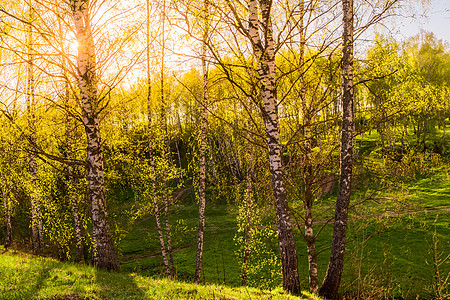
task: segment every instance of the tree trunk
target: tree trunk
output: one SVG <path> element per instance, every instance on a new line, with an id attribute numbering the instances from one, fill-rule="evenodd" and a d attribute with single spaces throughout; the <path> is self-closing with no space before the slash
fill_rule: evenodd
<path id="1" fill-rule="evenodd" d="M 218 182 L 218 178 L 216 168 L 216 164 L 215 157 L 214 153 L 215 149 L 213 142 L 211 138 L 209 138 L 210 157 L 210 161 L 212 177 L 213 177 L 214 183 L 216 183 Z"/>
<path id="2" fill-rule="evenodd" d="M 171 278 L 171 270 L 168 262 L 164 239 L 163 234 L 162 226 L 161 225 L 159 208 L 157 190 L 155 164 L 153 156 L 152 134 L 151 129 L 151 108 L 150 104 L 151 92 L 151 83 L 149 80 L 148 85 L 148 124 L 149 142 L 149 157 L 151 173 L 153 202 L 155 218 L 156 222 L 159 240 L 160 241 L 161 253 L 162 255 L 167 277 Z"/>
<path id="3" fill-rule="evenodd" d="M 380 112 L 381 114 L 379 118 L 378 117 L 377 132 L 379 133 L 381 141 L 382 148 L 384 151 L 385 147 L 384 132 L 383 126 L 384 128 L 384 110 L 382 107 L 381 99 L 378 95 L 377 97 L 379 114 Z"/>
<path id="4" fill-rule="evenodd" d="M 303 173 L 304 195 L 305 223 L 305 238 L 307 246 L 309 273 L 309 284 L 310 292 L 314 293 L 318 293 L 318 275 L 317 264 L 316 241 L 313 229 L 313 186 L 312 150 L 312 146 L 311 142 L 312 138 L 311 127 L 312 115 L 310 111 L 312 104 L 308 107 L 306 100 L 306 88 L 304 78 L 304 63 L 305 41 L 304 14 L 304 0 L 300 0 L 300 10 L 299 23 L 300 29 L 300 69 L 300 95 L 302 107 L 304 144 L 304 169 Z"/>
<path id="5" fill-rule="evenodd" d="M 7 190 L 6 183 L 3 184 L 1 188 L 2 191 L 3 201 L 5 220 L 6 230 L 4 243 L 4 247 L 6 248 L 10 247 L 10 246 L 12 242 L 12 235 L 11 214 L 11 203 L 9 193 Z"/>
<path id="6" fill-rule="evenodd" d="M 208 103 L 208 71 L 206 57 L 206 40 L 208 36 L 208 20 L 207 16 L 208 4 L 208 0 L 205 0 L 203 9 L 204 19 L 204 27 L 201 59 L 203 80 L 203 95 L 201 105 L 201 130 L 199 156 L 199 221 L 197 239 L 197 245 L 196 262 L 194 278 L 194 282 L 198 284 L 200 280 L 202 265 L 203 248 L 204 240 L 203 240 L 205 221 L 206 187 L 206 154 L 207 132 L 208 126 L 207 122 L 208 110 L 207 111 Z"/>
<path id="7" fill-rule="evenodd" d="M 104 171 L 99 119 L 100 105 L 98 97 L 98 89 L 97 85 L 98 79 L 96 73 L 95 47 L 91 30 L 89 12 L 90 0 L 71 0 L 71 5 L 74 21 L 78 45 L 77 68 L 78 75 L 77 79 L 80 92 L 80 101 L 82 113 L 82 119 L 86 134 L 87 144 L 87 158 L 86 158 L 88 173 L 87 177 L 90 195 L 93 230 L 92 236 L 93 248 L 93 263 L 96 267 L 109 270 L 119 270 L 119 265 L 110 232 L 105 202 Z"/>
<path id="8" fill-rule="evenodd" d="M 179 176 L 177 176 L 177 179 L 183 181 L 183 172 L 181 158 L 179 146 L 179 139 L 177 138 L 175 142 L 175 144 L 177 152 L 177 157 L 179 165 Z M 181 129 L 180 131 L 180 136 L 181 134 Z"/>
<path id="9" fill-rule="evenodd" d="M 80 262 L 84 259 L 87 263 L 87 257 L 85 257 L 86 249 L 86 245 L 84 237 L 84 231 L 79 216 L 77 198 L 74 184 L 75 185 L 72 166 L 71 164 L 72 158 L 72 129 L 70 113 L 70 94 L 69 83 L 67 79 L 66 63 L 66 59 L 64 55 L 61 55 L 61 67 L 62 75 L 66 80 L 64 86 L 64 90 L 65 92 L 62 100 L 66 111 L 66 136 L 67 158 L 68 162 L 67 166 L 68 188 L 68 198 L 70 202 L 72 211 L 72 215 L 74 223 L 74 227 L 76 243 L 76 251 L 75 262 Z M 66 48 L 64 44 L 64 31 L 62 27 L 62 20 L 58 17 L 58 31 L 60 42 L 59 46 L 62 53 L 66 53 Z M 62 13 L 57 6 L 55 9 L 58 13 Z"/>
<path id="10" fill-rule="evenodd" d="M 253 168 L 253 164 L 252 155 L 250 155 L 251 147 L 249 140 L 250 136 L 250 132 L 248 130 L 247 137 L 247 145 L 248 147 L 246 155 L 247 156 L 246 163 L 246 208 L 245 213 L 247 218 L 246 219 L 245 239 L 244 244 L 244 253 L 241 274 L 241 286 L 247 286 L 248 267 L 250 256 L 250 248 L 252 233 L 253 202 L 253 184 L 252 180 Z M 248 123 L 248 129 L 252 128 L 251 127 L 251 122 Z"/>
<path id="11" fill-rule="evenodd" d="M 31 152 L 29 156 L 29 168 L 31 179 L 31 187 L 30 196 L 32 219 L 32 244 L 34 253 L 39 254 L 43 254 L 44 247 L 42 219 L 41 214 L 40 203 L 38 193 L 37 163 L 35 157 L 37 137 L 36 134 L 36 120 L 35 111 L 36 107 L 35 92 L 34 66 L 33 49 L 33 43 L 32 24 L 34 16 L 33 15 L 33 4 L 31 0 L 28 2 L 29 8 L 29 24 L 27 30 L 28 65 L 27 72 L 27 100 L 28 120 L 28 124 L 30 131 Z"/>
<path id="12" fill-rule="evenodd" d="M 229 142 L 229 137 L 226 133 L 223 141 L 220 141 L 220 143 L 223 155 L 227 158 L 228 165 L 230 172 L 233 176 L 235 178 L 239 177 L 238 176 L 238 173 L 237 175 L 234 165 L 233 167 L 232 157 L 230 153 L 232 150 L 233 149 L 229 150 L 229 149 L 231 146 L 231 144 Z"/>
<path id="13" fill-rule="evenodd" d="M 157 194 L 155 165 L 152 150 L 153 152 L 151 129 L 151 125 L 150 104 L 149 106 L 148 113 L 148 117 L 149 129 L 148 127 L 149 135 L 149 155 L 152 183 L 152 191 L 154 211 L 157 228 L 160 245 L 162 255 L 167 277 L 171 278 L 171 272 L 167 258 L 164 239 L 163 234 L 159 213 L 159 207 Z"/>
<path id="14" fill-rule="evenodd" d="M 258 72 L 260 79 L 261 86 L 262 106 L 261 108 L 268 142 L 269 162 L 269 166 L 272 179 L 272 185 L 275 205 L 279 244 L 283 279 L 283 288 L 288 291 L 296 294 L 300 292 L 300 285 L 298 273 L 298 264 L 297 249 L 291 224 L 283 174 L 281 155 L 281 142 L 278 113 L 278 105 L 276 95 L 275 76 L 276 78 L 275 61 L 275 55 L 273 35 L 271 19 L 271 12 L 272 0 L 260 0 L 262 34 L 264 41 L 262 42 L 259 32 L 259 25 L 257 4 L 257 0 L 249 0 L 249 33 L 253 49 L 253 53 L 258 63 Z"/>
<path id="15" fill-rule="evenodd" d="M 31 178 L 31 187 L 30 196 L 32 219 L 32 240 L 33 250 L 35 254 L 43 254 L 43 237 L 42 233 L 43 231 L 39 197 L 37 191 L 37 164 L 35 159 L 34 154 L 30 154 L 29 167 Z M 36 141 L 35 136 L 33 133 L 31 138 L 33 145 Z"/>
<path id="16" fill-rule="evenodd" d="M 176 277 L 175 267 L 174 266 L 172 249 L 171 242 L 171 234 L 169 218 L 169 192 L 167 186 L 167 167 L 169 164 L 169 144 L 167 140 L 168 132 L 167 128 L 165 94 L 165 64 L 165 32 L 166 4 L 165 0 L 163 1 L 162 24 L 162 42 L 161 65 L 161 76 L 160 80 L 161 88 L 161 115 L 160 119 L 161 131 L 161 151 L 163 159 L 162 172 L 162 185 L 164 205 L 164 210 L 166 233 L 167 253 L 169 260 L 171 276 L 172 278 Z"/>
<path id="17" fill-rule="evenodd" d="M 343 116 L 341 134 L 340 167 L 340 178 L 338 194 L 336 205 L 332 245 L 330 260 L 325 278 L 319 293 L 323 297 L 330 299 L 337 299 L 344 264 L 346 231 L 348 218 L 348 208 L 350 200 L 352 173 L 352 151 L 353 119 L 353 94 L 354 90 L 353 83 L 353 0 L 343 0 L 343 31 L 342 86 L 343 90 L 342 105 Z"/>
<path id="18" fill-rule="evenodd" d="M 154 157 L 153 159 L 152 130 L 151 107 L 151 88 L 152 82 L 151 82 L 150 59 L 150 0 L 147 0 L 147 7 L 146 32 L 147 52 L 146 50 L 147 58 L 147 103 L 148 125 L 148 130 L 149 160 L 151 172 L 152 190 L 153 201 L 154 211 L 157 228 L 161 251 L 166 272 L 167 277 L 171 277 L 171 273 L 168 262 L 167 257 L 160 218 L 159 213 L 159 207 L 157 193 L 156 175 Z"/>
<path id="19" fill-rule="evenodd" d="M 74 189 L 74 182 L 72 166 L 69 164 L 72 159 L 72 144 L 71 146 L 72 132 L 70 118 L 69 114 L 66 114 L 66 119 L 67 157 L 69 163 L 67 167 L 68 185 L 68 196 L 71 204 L 73 220 L 74 220 L 74 225 L 76 241 L 76 253 L 75 262 L 80 262 L 83 260 L 85 249 L 85 243 L 82 232 L 83 232 L 82 227 L 80 221 L 78 210 L 78 206 L 76 196 Z M 68 91 L 66 94 L 66 101 L 68 101 Z M 68 87 L 65 88 L 68 90 Z"/>
<path id="20" fill-rule="evenodd" d="M 311 116 L 305 100 L 305 88 L 302 80 L 301 84 L 302 86 L 302 101 L 304 124 L 303 122 L 304 146 L 304 169 L 303 173 L 304 195 L 305 223 L 305 237 L 307 245 L 307 249 L 309 266 L 309 280 L 310 292 L 314 293 L 318 293 L 318 279 L 317 260 L 317 256 L 315 244 L 316 240 L 313 229 L 313 184 L 312 152 L 311 139 L 312 139 L 311 128 Z"/>
<path id="21" fill-rule="evenodd" d="M 171 278 L 176 278 L 176 271 L 174 265 L 173 257 L 173 253 L 171 243 L 171 234 L 169 218 L 169 192 L 167 187 L 166 174 L 166 170 L 164 166 L 163 169 L 163 182 L 164 204 L 164 213 L 165 219 L 166 235 L 167 247 L 167 251 L 169 258 L 170 268 L 171 274 Z"/>

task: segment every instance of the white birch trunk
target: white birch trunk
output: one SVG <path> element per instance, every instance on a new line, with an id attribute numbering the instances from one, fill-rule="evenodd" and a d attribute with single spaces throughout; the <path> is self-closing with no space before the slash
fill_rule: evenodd
<path id="1" fill-rule="evenodd" d="M 73 221 L 74 221 L 74 226 L 76 242 L 76 253 L 75 262 L 82 262 L 84 255 L 85 243 L 82 232 L 83 232 L 82 227 L 80 221 L 78 209 L 78 205 L 74 188 L 74 183 L 73 172 L 72 167 L 70 163 L 72 159 L 72 146 L 71 142 L 72 138 L 72 134 L 71 123 L 69 113 L 66 116 L 66 134 L 67 156 L 68 164 L 67 168 L 68 184 L 68 196 L 71 204 Z M 66 101 L 68 101 L 68 87 L 66 87 Z"/>
<path id="2" fill-rule="evenodd" d="M 38 189 L 37 164 L 34 152 L 35 152 L 37 139 L 36 132 L 36 120 L 35 111 L 36 107 L 35 92 L 34 66 L 33 47 L 33 43 L 32 24 L 34 16 L 33 15 L 32 0 L 28 1 L 29 9 L 29 24 L 27 28 L 27 49 L 28 53 L 27 84 L 27 100 L 28 120 L 28 124 L 30 131 L 31 152 L 29 156 L 29 170 L 31 179 L 30 196 L 32 218 L 31 222 L 32 224 L 32 241 L 33 251 L 37 254 L 43 254 L 44 246 L 43 229 Z"/>
<path id="3" fill-rule="evenodd" d="M 165 28 L 166 8 L 166 4 L 165 0 L 163 1 L 162 24 L 162 42 L 161 65 L 161 76 L 160 80 L 161 88 L 161 115 L 160 119 L 161 133 L 161 149 L 163 160 L 164 160 L 162 168 L 162 188 L 163 192 L 165 224 L 166 232 L 167 253 L 169 260 L 171 277 L 176 278 L 176 273 L 173 260 L 173 253 L 171 243 L 171 234 L 169 218 L 169 192 L 167 186 L 167 167 L 169 164 L 169 144 L 167 140 L 167 122 L 166 115 L 165 82 Z"/>
<path id="4" fill-rule="evenodd" d="M 303 121 L 304 149 L 304 168 L 303 173 L 304 195 L 305 223 L 305 238 L 307 246 L 309 277 L 309 288 L 311 293 L 318 293 L 319 288 L 317 262 L 316 241 L 313 229 L 313 184 L 312 151 L 312 136 L 311 129 L 312 115 L 310 111 L 312 103 L 309 107 L 306 101 L 306 90 L 304 76 L 305 33 L 304 20 L 304 0 L 300 0 L 300 11 L 299 27 L 300 33 L 300 66 L 299 70 L 301 78 L 300 79 L 300 93 L 302 109 Z"/>
<path id="5" fill-rule="evenodd" d="M 10 196 L 7 190 L 7 187 L 5 183 L 1 188 L 2 192 L 4 210 L 5 222 L 6 231 L 5 235 L 4 246 L 6 248 L 10 247 L 12 242 L 12 234 L 11 213 L 11 205 Z"/>
<path id="6" fill-rule="evenodd" d="M 155 164 L 153 156 L 153 148 L 152 141 L 153 137 L 152 132 L 151 105 L 151 88 L 152 82 L 151 82 L 150 59 L 150 0 L 147 0 L 147 15 L 146 26 L 147 56 L 147 103 L 148 125 L 148 132 L 149 138 L 148 142 L 149 148 L 149 160 L 151 172 L 152 190 L 153 204 L 155 217 L 157 228 L 161 251 L 166 272 L 166 276 L 169 277 L 171 276 L 171 272 L 169 267 L 161 223 L 160 219 L 157 192 Z"/>
<path id="7" fill-rule="evenodd" d="M 298 272 L 298 264 L 297 249 L 293 233 L 286 194 L 281 157 L 281 142 L 278 113 L 278 104 L 276 96 L 276 91 L 275 80 L 276 76 L 275 63 L 275 53 L 271 17 L 272 0 L 260 0 L 261 23 L 263 42 L 260 36 L 259 31 L 258 12 L 256 0 L 249 0 L 249 32 L 253 49 L 253 53 L 258 62 L 258 73 L 260 78 L 262 102 L 262 113 L 267 136 L 269 156 L 270 168 L 275 205 L 282 270 L 283 280 L 283 288 L 288 291 L 296 294 L 300 292 L 300 286 Z"/>
<path id="8" fill-rule="evenodd" d="M 204 29 L 202 41 L 202 53 L 201 58 L 203 81 L 203 95 L 201 105 L 201 130 L 199 156 L 199 221 L 197 239 L 196 268 L 195 266 L 194 282 L 198 284 L 200 282 L 202 263 L 204 241 L 203 237 L 204 233 L 205 219 L 206 189 L 206 150 L 207 136 L 208 94 L 208 72 L 206 58 L 207 51 L 206 46 L 208 34 L 208 27 L 209 25 L 207 16 L 208 4 L 208 0 L 204 0 Z"/>
<path id="9" fill-rule="evenodd" d="M 91 30 L 89 11 L 90 0 L 70 0 L 74 21 L 78 46 L 77 67 L 78 79 L 78 85 L 80 92 L 82 116 L 83 124 L 85 129 L 87 142 L 87 150 L 88 182 L 91 204 L 91 208 L 93 228 L 92 238 L 93 246 L 93 265 L 99 268 L 111 270 L 118 270 L 119 266 L 112 239 L 110 234 L 110 230 L 106 208 L 105 199 L 103 156 L 99 123 L 99 103 L 97 85 L 95 51 L 95 47 Z"/>
<path id="10" fill-rule="evenodd" d="M 350 200 L 352 173 L 352 155 L 353 125 L 354 121 L 353 114 L 353 94 L 354 90 L 353 79 L 353 0 L 343 0 L 343 46 L 342 69 L 342 110 L 343 114 L 342 119 L 340 161 L 340 179 L 336 207 L 330 260 L 325 278 L 319 293 L 323 297 L 330 299 L 337 299 L 344 264 L 346 231 L 348 218 L 348 208 Z"/>
<path id="11" fill-rule="evenodd" d="M 65 91 L 63 100 L 66 112 L 66 136 L 67 158 L 68 162 L 67 166 L 68 188 L 68 198 L 70 202 L 72 211 L 72 215 L 74 223 L 74 227 L 76 243 L 76 251 L 75 262 L 81 262 L 85 255 L 85 243 L 82 226 L 81 225 L 79 216 L 77 199 L 74 184 L 74 179 L 71 161 L 72 161 L 72 130 L 70 112 L 69 114 L 70 106 L 70 96 L 69 83 L 66 79 L 64 89 Z M 60 42 L 60 50 L 65 54 L 64 38 L 64 34 L 61 20 L 58 18 L 58 26 Z M 66 62 L 64 55 L 61 55 L 62 76 L 67 79 Z M 54 9 L 60 13 L 58 6 Z"/>
<path id="12" fill-rule="evenodd" d="M 253 221 L 253 186 L 252 175 L 254 170 L 253 163 L 253 155 L 250 154 L 251 148 L 251 143 L 249 142 L 250 136 L 250 130 L 247 133 L 246 171 L 246 194 L 245 203 L 246 224 L 244 246 L 244 252 L 241 273 L 241 286 L 246 286 L 248 277 L 248 266 L 250 258 L 250 249 L 252 235 Z M 251 127 L 251 122 L 248 122 L 248 129 L 252 128 Z"/>
<path id="13" fill-rule="evenodd" d="M 214 182 L 217 182 L 217 176 L 216 165 L 214 153 L 214 146 L 211 138 L 209 138 L 210 157 L 210 161 L 211 171 Z"/>
<path id="14" fill-rule="evenodd" d="M 149 129 L 148 127 L 149 135 L 149 155 L 152 183 L 152 190 L 153 204 L 155 217 L 157 228 L 161 251 L 166 272 L 166 277 L 171 277 L 171 272 L 168 261 L 165 247 L 165 243 L 163 235 L 163 232 L 160 219 L 160 214 L 158 201 L 157 190 L 156 177 L 155 164 L 152 151 L 153 151 L 152 141 L 151 126 L 150 105 L 149 106 L 148 113 L 148 117 Z M 149 103 L 150 104 L 150 100 Z"/>
<path id="15" fill-rule="evenodd" d="M 176 178 L 179 180 L 183 180 L 183 172 L 181 158 L 179 146 L 179 138 L 177 138 L 177 140 L 175 142 L 177 153 L 177 157 L 179 165 L 179 177 Z M 180 135 L 182 134 L 180 129 Z"/>

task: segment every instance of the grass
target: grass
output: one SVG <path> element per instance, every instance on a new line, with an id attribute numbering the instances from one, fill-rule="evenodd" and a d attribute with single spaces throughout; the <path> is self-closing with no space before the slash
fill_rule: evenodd
<path id="1" fill-rule="evenodd" d="M 205 285 L 190 285 L 194 272 L 196 248 L 196 231 L 198 223 L 198 207 L 191 189 L 186 192 L 180 201 L 171 207 L 170 214 L 175 264 L 179 281 L 162 280 L 164 273 L 154 216 L 148 215 L 121 229 L 125 234 L 117 246 L 121 263 L 121 274 L 98 271 L 88 266 L 67 264 L 44 258 L 37 258 L 19 253 L 5 252 L 0 258 L 0 274 L 5 280 L 0 281 L 0 299 L 46 298 L 57 299 L 67 298 L 110 299 L 286 299 L 291 297 L 280 292 L 281 281 L 277 277 L 266 286 L 255 280 L 254 286 L 265 286 L 273 290 L 240 289 L 240 264 L 237 255 L 239 248 L 235 240 L 238 223 L 237 219 L 238 209 L 229 199 L 234 197 L 232 192 L 220 199 L 207 202 L 206 211 L 202 281 Z M 437 249 L 444 257 L 450 253 L 450 168 L 444 164 L 423 175 L 408 178 L 396 184 L 386 184 L 386 188 L 377 193 L 375 201 L 369 201 L 358 207 L 350 210 L 350 217 L 346 258 L 341 291 L 344 297 L 370 299 L 390 298 L 403 299 L 434 299 L 436 283 L 433 256 L 434 241 L 437 237 Z M 329 259 L 332 229 L 330 224 L 323 231 L 317 242 L 317 250 L 325 249 L 318 257 L 319 280 L 324 277 Z M 308 285 L 308 262 L 306 252 L 306 244 L 296 230 L 301 286 L 306 289 Z M 358 182 L 359 189 L 353 193 L 353 202 L 361 201 L 379 186 L 369 177 Z M 126 194 L 118 196 L 116 214 L 128 218 L 124 211 L 132 206 L 131 200 L 120 201 L 131 196 Z M 335 195 L 331 195 L 316 204 L 315 210 L 324 210 L 335 202 Z M 256 249 L 261 251 L 278 248 L 276 238 L 265 239 L 266 249 Z M 450 273 L 450 258 L 440 265 L 440 273 L 446 276 Z M 363 144 L 364 152 L 374 151 L 374 142 L 368 138 Z M 385 212 L 416 210 L 417 214 L 393 215 Z M 268 221 L 264 224 L 273 225 L 273 216 L 265 216 Z M 275 272 L 278 268 L 275 264 L 265 266 Z M 332 216 L 333 211 L 329 210 L 322 218 Z M 214 188 L 207 190 L 214 199 Z M 373 158 L 373 164 L 380 164 L 380 160 Z M 261 281 L 267 279 L 265 274 L 261 274 Z M 318 232 L 320 224 L 313 229 Z"/>
<path id="2" fill-rule="evenodd" d="M 353 283 L 359 279 L 364 283 L 365 279 L 367 285 L 364 289 L 389 289 L 389 294 L 404 299 L 433 299 L 432 288 L 434 281 L 435 270 L 433 266 L 433 236 L 435 229 L 439 240 L 438 251 L 448 254 L 450 247 L 450 212 L 439 214 L 425 214 L 410 216 L 389 217 L 382 223 L 374 221 L 368 224 L 351 224 L 349 230 L 351 235 L 359 236 L 358 240 L 348 245 L 347 262 L 344 272 L 344 290 L 350 293 L 356 290 Z M 450 273 L 450 261 L 448 260 L 440 266 L 440 272 L 445 275 Z M 370 237 L 363 238 L 363 234 L 378 232 L 380 233 Z M 375 276 L 378 278 L 376 282 L 372 281 L 369 285 L 367 281 Z"/>
<path id="3" fill-rule="evenodd" d="M 218 285 L 197 285 L 185 282 L 151 278 L 132 273 L 125 274 L 102 271 L 86 265 L 63 263 L 53 259 L 41 257 L 37 257 L 17 251 L 7 251 L 3 248 L 0 248 L 1 253 L 0 258 L 0 299 L 230 299 L 301 299 L 285 293 L 280 289 L 270 291 L 251 288 L 235 288 Z M 319 299 L 306 292 L 303 299 Z"/>
<path id="4" fill-rule="evenodd" d="M 236 232 L 235 206 L 224 204 L 208 205 L 206 211 L 206 229 L 204 235 L 204 253 L 202 282 L 226 284 L 233 286 L 239 285 L 240 281 L 239 277 L 240 271 L 234 254 L 235 248 L 234 236 Z M 164 267 L 161 259 L 159 242 L 154 217 L 148 216 L 137 222 L 130 229 L 125 239 L 120 242 L 118 248 L 122 256 L 121 270 L 128 272 L 139 272 L 146 275 L 164 274 Z M 193 266 L 195 266 L 196 240 L 198 221 L 198 207 L 189 203 L 184 203 L 171 208 L 172 212 L 170 216 L 174 253 L 174 260 L 179 280 L 191 281 L 193 277 Z"/>
<path id="5" fill-rule="evenodd" d="M 377 201 L 368 203 L 356 210 L 351 210 L 350 215 L 356 218 L 349 223 L 348 236 L 352 242 L 348 243 L 342 288 L 344 294 L 376 292 L 407 299 L 432 298 L 432 287 L 434 283 L 434 271 L 432 257 L 432 236 L 436 228 L 440 251 L 450 253 L 450 213 L 449 209 L 450 182 L 448 178 L 448 168 L 441 167 L 426 175 L 404 182 L 400 185 L 386 188 L 377 195 Z M 237 229 L 237 207 L 224 201 L 220 203 L 208 203 L 206 210 L 206 222 L 203 276 L 202 281 L 236 287 L 240 284 L 240 265 L 236 254 L 238 247 L 234 239 Z M 164 270 L 159 252 L 154 217 L 149 217 L 135 223 L 128 236 L 118 245 L 123 257 L 122 270 L 146 275 L 163 274 Z M 175 262 L 179 280 L 191 281 L 195 264 L 196 238 L 196 228 L 198 220 L 197 206 L 187 194 L 185 199 L 172 209 L 171 217 L 174 234 Z M 302 287 L 308 287 L 308 265 L 306 251 L 306 244 L 298 233 L 296 237 L 299 255 L 299 268 Z M 328 248 L 331 241 L 332 226 L 327 226 L 317 241 L 317 250 Z M 318 257 L 319 278 L 323 278 L 328 264 L 330 250 L 325 250 Z M 404 210 L 412 210 L 421 211 L 417 214 L 405 215 L 384 215 L 385 211 Z M 446 274 L 450 273 L 450 260 L 441 265 L 441 273 Z M 354 201 L 358 201 L 370 192 L 354 192 Z M 368 219 L 356 219 L 364 214 L 375 214 Z M 333 196 L 323 202 L 325 207 L 333 200 Z M 272 288 L 279 286 L 281 282 L 274 282 Z M 320 226 L 315 226 L 316 233 Z"/>
<path id="6" fill-rule="evenodd" d="M 428 209 L 436 209 L 450 207 L 450 177 L 448 173 L 450 171 L 446 168 L 444 168 L 432 176 L 423 177 L 413 183 L 409 187 L 409 191 L 414 198 L 423 208 Z"/>

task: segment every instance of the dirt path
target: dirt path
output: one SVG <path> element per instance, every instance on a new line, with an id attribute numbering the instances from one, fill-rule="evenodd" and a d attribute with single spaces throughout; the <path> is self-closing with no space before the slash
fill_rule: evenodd
<path id="1" fill-rule="evenodd" d="M 388 212 L 377 214 L 364 215 L 360 217 L 355 217 L 351 218 L 352 222 L 354 220 L 368 219 L 372 219 L 380 217 L 400 216 L 405 215 L 409 215 L 423 213 L 432 213 L 446 211 L 450 211 L 450 207 L 441 207 L 443 208 L 433 209 L 427 209 L 414 211 L 408 210 L 409 211 L 392 212 Z"/>
<path id="2" fill-rule="evenodd" d="M 430 213 L 443 212 L 450 211 L 450 207 L 443 207 L 436 209 L 426 209 L 413 211 L 409 210 L 407 211 L 391 212 L 387 212 L 376 214 L 371 214 L 354 217 L 349 218 L 349 221 L 352 222 L 361 220 L 374 219 L 382 217 L 382 218 L 387 217 L 400 216 L 417 214 L 424 213 Z M 239 227 L 225 227 L 223 228 L 211 226 L 205 228 L 205 231 L 231 230 L 235 230 Z M 323 225 L 327 223 L 332 223 L 333 219 L 329 220 L 321 220 L 313 222 L 313 225 Z M 264 226 L 259 229 L 267 228 L 269 226 Z M 304 223 L 301 223 L 300 226 L 304 226 Z M 276 228 L 275 225 L 271 227 Z"/>
<path id="3" fill-rule="evenodd" d="M 173 202 L 171 203 L 176 203 L 177 201 L 181 199 L 181 198 L 184 194 L 187 191 L 192 188 L 192 186 L 188 186 L 188 187 L 180 189 L 174 192 L 172 196 L 172 200 Z"/>

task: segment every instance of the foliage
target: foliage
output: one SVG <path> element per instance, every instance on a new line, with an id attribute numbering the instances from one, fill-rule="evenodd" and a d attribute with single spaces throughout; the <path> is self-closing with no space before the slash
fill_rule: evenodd
<path id="1" fill-rule="evenodd" d="M 394 183 L 399 185 L 401 182 L 413 180 L 428 174 L 437 167 L 442 165 L 441 158 L 438 154 L 429 152 L 418 152 L 412 149 L 399 157 L 399 159 L 388 154 L 381 154 L 379 159 L 370 159 L 365 162 L 366 170 L 370 173 L 380 177 L 381 181 L 390 184 Z"/>
<path id="2" fill-rule="evenodd" d="M 254 287 L 265 289 L 273 289 L 280 285 L 282 279 L 281 268 L 281 264 L 276 245 L 277 231 L 273 226 L 273 222 L 264 222 L 264 209 L 261 204 L 253 206 L 252 215 L 251 238 L 249 247 L 250 255 L 248 269 L 248 285 Z M 248 213 L 245 208 L 245 204 L 241 204 L 237 217 L 239 226 L 236 234 L 234 240 L 238 249 L 236 252 L 239 261 L 239 265 L 242 265 L 244 246 L 244 239 Z"/>
<path id="3" fill-rule="evenodd" d="M 204 21 L 197 2 L 177 0 L 161 14 L 161 3 L 151 2 L 150 48 L 143 44 L 143 2 L 117 1 L 93 1 L 92 6 L 98 65 L 98 107 L 105 167 L 106 207 L 114 241 L 119 250 L 123 269 L 150 275 L 161 274 L 161 262 L 153 216 L 154 212 L 150 151 L 155 161 L 158 200 L 168 199 L 178 277 L 190 281 L 194 259 L 192 251 L 197 223 L 198 173 L 202 76 L 194 63 L 184 61 L 179 65 L 171 52 L 191 52 L 199 47 L 195 39 Z M 450 155 L 449 119 L 450 73 L 450 55 L 448 45 L 430 33 L 422 33 L 402 43 L 379 34 L 355 62 L 355 131 L 354 144 L 356 164 L 353 204 L 362 203 L 350 212 L 358 223 L 350 230 L 359 239 L 351 252 L 344 296 L 349 297 L 406 297 L 411 287 L 397 269 L 407 266 L 418 286 L 422 279 L 436 298 L 442 296 L 445 277 L 430 282 L 431 274 L 420 265 L 415 269 L 410 262 L 421 259 L 414 253 L 406 263 L 397 250 L 425 253 L 428 249 L 419 244 L 410 249 L 403 245 L 416 240 L 413 233 L 435 246 L 433 264 L 437 263 L 438 244 L 447 242 L 448 234 L 444 227 L 431 242 L 428 228 L 417 229 L 410 219 L 394 218 L 386 210 L 402 213 L 407 209 L 448 209 L 448 171 L 445 167 Z M 26 37 L 28 3 L 6 1 L 1 7 L 0 88 L 2 93 L 0 123 L 0 186 L 10 194 L 6 206 L 12 213 L 14 248 L 29 249 L 31 209 L 30 196 L 34 192 L 40 201 L 46 249 L 45 254 L 64 260 L 73 260 L 76 243 L 70 191 L 72 187 L 86 244 L 90 248 L 92 223 L 87 199 L 86 146 L 77 80 L 75 38 L 68 2 L 36 1 L 31 40 Z M 211 5 L 209 14 L 212 33 L 207 37 L 209 78 L 208 93 L 207 194 L 204 281 L 239 285 L 238 275 L 242 260 L 247 217 L 252 216 L 249 274 L 249 286 L 277 290 L 281 281 L 279 252 L 268 165 L 267 137 L 261 121 L 261 80 L 255 71 L 257 63 L 250 53 L 250 45 L 238 32 L 246 29 L 248 16 L 247 5 L 236 6 L 239 2 L 220 1 Z M 323 232 L 316 244 L 325 250 L 329 244 L 331 226 L 319 227 L 333 216 L 335 189 L 326 194 L 321 193 L 324 176 L 337 174 L 341 107 L 341 56 L 333 1 L 311 1 L 305 15 L 313 22 L 304 28 L 317 31 L 306 34 L 303 53 L 297 38 L 302 35 L 297 5 L 278 2 L 273 7 L 274 34 L 277 40 L 275 61 L 277 109 L 280 119 L 283 169 L 289 205 L 297 222 L 296 234 L 300 250 L 304 245 L 299 231 L 303 230 L 304 190 L 311 188 L 314 200 L 314 233 Z M 29 297 L 33 292 L 45 297 L 65 297 L 49 290 L 78 281 L 71 275 L 78 274 L 87 286 L 68 288 L 69 297 L 124 297 L 129 292 L 136 298 L 166 295 L 188 297 L 221 297 L 199 287 L 159 280 L 151 283 L 138 275 L 119 275 L 111 282 L 103 281 L 104 273 L 81 267 L 86 276 L 76 271 L 61 271 L 63 265 L 43 259 L 25 271 L 37 275 L 32 283 L 23 280 L 24 291 L 13 285 L 12 297 Z M 252 212 L 245 205 L 245 181 L 249 162 L 253 168 L 251 179 L 253 185 Z M 38 158 L 37 187 L 33 186 L 28 166 L 31 154 Z M 69 143 L 72 149 L 71 158 L 79 163 L 72 167 L 74 181 L 69 183 L 67 165 L 60 162 L 69 157 Z M 306 152 L 304 128 L 310 129 L 311 154 Z M 313 168 L 309 186 L 305 186 L 306 160 Z M 0 214 L 0 237 L 5 235 L 6 215 Z M 400 234 L 385 232 L 401 228 L 410 230 L 407 239 Z M 121 281 L 125 282 L 124 290 L 114 291 L 107 287 Z M 30 63 L 34 64 L 34 88 L 31 96 Z M 150 66 L 150 82 L 144 79 L 147 60 Z M 364 233 L 385 231 L 377 237 L 365 238 Z M 37 101 L 33 109 L 27 107 L 28 95 Z M 192 43 L 190 51 L 180 46 L 186 38 Z M 325 259 L 319 258 L 319 275 L 326 266 Z M 140 291 L 138 282 L 144 282 L 153 286 Z M 270 292 L 250 292 L 254 295 L 272 297 Z M 36 134 L 37 146 L 30 143 L 32 133 Z M 165 291 L 154 286 L 161 283 L 169 286 Z M 448 270 L 448 260 L 444 259 L 443 272 Z M 358 290 L 351 290 L 353 282 L 358 282 Z M 246 20 L 238 25 L 232 17 Z M 385 247 L 379 252 L 375 240 Z M 171 28 L 162 28 L 160 23 L 170 24 Z M 150 90 L 150 104 L 147 108 L 147 94 Z M 370 213 L 376 220 L 365 220 Z M 187 32 L 177 35 L 187 25 Z M 154 148 L 149 150 L 149 138 Z"/>

